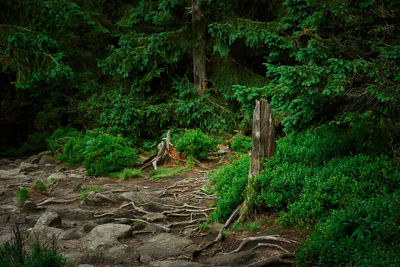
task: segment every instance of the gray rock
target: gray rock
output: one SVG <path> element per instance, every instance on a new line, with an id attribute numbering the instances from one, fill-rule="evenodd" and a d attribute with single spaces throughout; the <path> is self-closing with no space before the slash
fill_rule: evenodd
<path id="1" fill-rule="evenodd" d="M 99 225 L 94 228 L 84 237 L 81 240 L 85 246 L 89 249 L 95 249 L 100 246 L 107 245 L 113 245 L 118 243 L 118 239 L 122 238 L 127 237 L 131 234 L 132 230 L 131 231 L 131 226 L 122 224 L 115 224 L 109 223 L 111 224 L 107 224 Z"/>
<path id="2" fill-rule="evenodd" d="M 224 254 L 215 256 L 206 260 L 205 263 L 209 264 L 213 266 L 241 266 L 245 265 L 251 261 L 254 257 L 256 255 L 255 252 L 251 251 L 243 251 L 238 253 L 230 254 Z"/>
<path id="3" fill-rule="evenodd" d="M 81 263 L 84 263 L 89 262 L 89 254 L 88 252 L 75 251 L 71 252 L 65 252 L 61 254 L 66 258 L 66 262 L 67 266 L 75 266 Z"/>
<path id="4" fill-rule="evenodd" d="M 66 209 L 63 209 L 57 210 L 57 212 L 62 218 L 72 220 L 92 220 L 94 217 L 94 213 L 93 211 L 76 208 L 72 209 L 64 208 Z"/>
<path id="5" fill-rule="evenodd" d="M 19 172 L 29 172 L 34 171 L 39 169 L 39 166 L 37 164 L 33 164 L 25 162 L 21 162 L 21 164 L 19 166 Z"/>
<path id="6" fill-rule="evenodd" d="M 35 228 L 37 228 L 43 226 L 57 227 L 61 227 L 61 217 L 55 212 L 45 212 L 45 213 L 41 215 L 41 216 L 36 223 L 34 227 Z"/>
<path id="7" fill-rule="evenodd" d="M 97 224 L 89 222 L 89 223 L 84 224 L 82 228 L 82 230 L 83 232 L 88 233 L 94 228 L 98 225 Z"/>
<path id="8" fill-rule="evenodd" d="M 173 257 L 184 256 L 191 256 L 196 248 L 196 246 L 191 240 L 177 236 L 167 233 L 163 233 L 155 236 L 145 241 L 143 245 L 139 247 L 138 252 L 139 250 L 140 256 L 140 261 L 147 264 L 153 261 L 161 260 Z"/>
<path id="9" fill-rule="evenodd" d="M 85 235 L 78 229 L 74 228 L 63 231 L 59 236 L 59 239 L 62 240 L 74 240 L 82 238 Z"/>
<path id="10" fill-rule="evenodd" d="M 202 267 L 203 265 L 199 263 L 195 262 L 191 262 L 182 260 L 178 260 L 174 261 L 172 260 L 168 260 L 170 261 L 154 261 L 149 263 L 149 266 L 154 267 Z"/>
<path id="11" fill-rule="evenodd" d="M 103 251 L 102 252 L 103 257 L 105 263 L 109 263 L 114 265 L 117 264 L 130 264 L 133 262 L 138 260 L 140 256 L 138 252 L 135 249 L 135 247 L 127 245 L 128 244 L 119 244 L 115 246 L 114 246 Z"/>
<path id="12" fill-rule="evenodd" d="M 41 244 L 48 245 L 52 245 L 53 241 L 59 239 L 59 237 L 63 231 L 62 229 L 46 226 L 42 225 L 37 227 L 32 228 L 29 234 L 28 241 L 29 244 L 33 244 L 38 242 Z"/>

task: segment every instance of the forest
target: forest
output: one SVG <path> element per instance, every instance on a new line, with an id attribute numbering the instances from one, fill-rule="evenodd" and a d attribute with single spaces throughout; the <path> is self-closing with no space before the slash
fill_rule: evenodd
<path id="1" fill-rule="evenodd" d="M 49 150 L 63 168 L 83 167 L 87 177 L 116 177 L 123 181 L 149 175 L 155 180 L 167 177 L 184 176 L 204 165 L 209 169 L 204 191 L 217 197 L 209 206 L 214 210 L 198 225 L 203 232 L 210 232 L 214 225 L 224 224 L 243 202 L 252 204 L 240 220 L 234 223 L 233 228 L 243 229 L 261 216 L 271 216 L 280 231 L 295 231 L 300 245 L 293 251 L 294 261 L 281 266 L 400 266 L 400 1 L 390 0 L 146 0 L 0 0 L 0 158 L 15 161 Z M 276 146 L 274 156 L 263 159 L 263 172 L 249 179 L 253 116 L 256 100 L 267 100 L 273 112 Z M 143 174 L 139 169 L 151 155 L 156 155 L 162 140 L 173 144 L 177 157 L 172 168 L 162 167 Z M 15 266 L 7 255 L 12 247 L 2 246 L 0 250 L 0 266 Z M 83 199 L 102 190 L 92 187 L 82 191 Z M 63 266 L 63 258 L 52 253 L 48 258 Z M 221 147 L 228 147 L 229 153 L 218 157 Z M 148 264 L 141 253 L 139 264 Z M 132 205 L 146 215 L 151 212 Z M 31 266 L 27 255 L 24 266 Z M 20 187 L 17 198 L 24 194 Z"/>

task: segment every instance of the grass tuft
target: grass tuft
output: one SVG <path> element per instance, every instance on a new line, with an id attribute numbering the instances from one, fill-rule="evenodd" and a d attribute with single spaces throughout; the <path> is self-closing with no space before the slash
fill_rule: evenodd
<path id="1" fill-rule="evenodd" d="M 126 168 L 119 172 L 115 172 L 111 174 L 112 177 L 124 180 L 134 178 L 140 178 L 144 177 L 144 176 L 141 170 L 138 169 Z"/>

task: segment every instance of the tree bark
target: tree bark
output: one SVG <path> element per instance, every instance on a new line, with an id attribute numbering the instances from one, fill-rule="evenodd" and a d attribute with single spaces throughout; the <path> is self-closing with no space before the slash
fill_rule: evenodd
<path id="1" fill-rule="evenodd" d="M 195 37 L 195 41 L 193 47 L 193 76 L 194 86 L 196 87 L 199 94 L 203 93 L 206 87 L 206 60 L 205 49 L 204 30 L 202 20 L 202 13 L 199 1 L 192 1 L 192 24 L 193 36 Z"/>

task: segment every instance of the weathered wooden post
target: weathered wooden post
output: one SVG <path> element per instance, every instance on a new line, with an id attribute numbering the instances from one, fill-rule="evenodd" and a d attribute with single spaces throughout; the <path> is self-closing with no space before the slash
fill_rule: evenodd
<path id="1" fill-rule="evenodd" d="M 250 155 L 251 160 L 248 178 L 247 196 L 240 212 L 241 214 L 241 219 L 247 216 L 251 209 L 252 205 L 250 196 L 255 191 L 253 185 L 253 177 L 261 174 L 264 168 L 264 164 L 265 158 L 269 158 L 273 156 L 275 151 L 275 146 L 274 123 L 272 110 L 266 100 L 257 100 L 253 115 L 252 137 L 253 147 Z"/>

